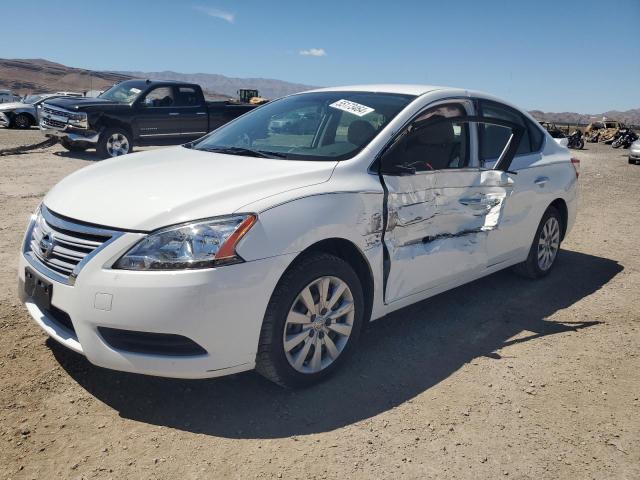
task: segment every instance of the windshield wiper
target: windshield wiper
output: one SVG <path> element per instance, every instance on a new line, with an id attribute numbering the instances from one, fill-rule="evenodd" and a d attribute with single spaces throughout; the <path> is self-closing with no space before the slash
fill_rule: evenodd
<path id="1" fill-rule="evenodd" d="M 219 147 L 201 148 L 201 150 L 218 153 L 237 155 L 244 155 L 257 157 L 264 158 L 269 158 L 273 159 L 278 158 L 286 158 L 287 155 L 276 152 L 268 152 L 259 150 L 255 150 L 243 147 L 229 146 L 231 147 Z"/>

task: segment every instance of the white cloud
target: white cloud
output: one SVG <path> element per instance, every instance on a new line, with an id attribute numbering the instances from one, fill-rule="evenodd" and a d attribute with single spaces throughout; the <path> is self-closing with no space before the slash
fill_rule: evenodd
<path id="1" fill-rule="evenodd" d="M 320 57 L 325 56 L 327 55 L 326 51 L 322 48 L 310 48 L 312 49 L 298 51 L 300 52 L 298 53 L 303 56 L 309 56 Z"/>
<path id="2" fill-rule="evenodd" d="M 214 18 L 218 18 L 226 21 L 230 23 L 234 23 L 235 19 L 235 13 L 229 12 L 215 8 L 203 6 L 193 6 L 194 10 L 204 13 L 209 16 Z"/>

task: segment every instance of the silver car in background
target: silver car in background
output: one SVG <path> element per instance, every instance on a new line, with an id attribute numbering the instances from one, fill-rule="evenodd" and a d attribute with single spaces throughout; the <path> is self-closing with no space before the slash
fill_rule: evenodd
<path id="1" fill-rule="evenodd" d="M 636 140 L 635 142 L 631 144 L 629 152 L 628 160 L 629 164 L 635 164 L 640 163 L 640 140 Z"/>
<path id="2" fill-rule="evenodd" d="M 48 99 L 64 96 L 83 96 L 79 93 L 67 92 L 59 92 L 48 94 L 36 94 L 26 96 L 19 101 L 0 104 L 0 126 L 7 128 L 27 129 L 34 125 L 38 125 L 39 111 L 43 102 Z"/>

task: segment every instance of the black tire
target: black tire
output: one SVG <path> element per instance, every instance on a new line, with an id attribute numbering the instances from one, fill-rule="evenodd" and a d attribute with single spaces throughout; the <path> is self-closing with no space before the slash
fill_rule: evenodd
<path id="1" fill-rule="evenodd" d="M 120 155 L 113 155 L 109 152 L 108 143 L 110 138 L 115 135 L 119 135 L 123 137 L 126 141 L 129 147 L 126 153 L 131 153 L 133 150 L 133 144 L 132 139 L 130 133 L 123 129 L 119 128 L 108 128 L 100 134 L 99 140 L 97 145 L 96 150 L 98 154 L 102 159 L 106 159 L 115 157 Z"/>
<path id="2" fill-rule="evenodd" d="M 580 138 L 577 143 L 576 148 L 582 150 L 584 147 L 585 143 L 583 139 L 581 138 Z"/>
<path id="3" fill-rule="evenodd" d="M 67 139 L 64 138 L 60 140 L 60 144 L 67 150 L 73 152 L 82 152 L 86 151 L 87 147 L 76 144 L 67 140 Z"/>
<path id="4" fill-rule="evenodd" d="M 553 267 L 557 262 L 563 234 L 565 226 L 564 226 L 561 215 L 555 207 L 549 206 L 545 212 L 536 231 L 527 259 L 523 262 L 513 267 L 513 271 L 520 275 L 531 279 L 535 279 L 543 277 L 549 274 Z M 558 249 L 551 265 L 546 269 L 541 268 L 538 261 L 538 246 L 544 226 L 551 216 L 557 220 L 559 228 L 559 238 Z"/>
<path id="5" fill-rule="evenodd" d="M 634 159 L 630 158 L 628 158 L 628 163 L 630 164 L 634 164 L 637 162 Z"/>
<path id="6" fill-rule="evenodd" d="M 311 253 L 298 260 L 281 278 L 272 295 L 263 321 L 256 358 L 256 370 L 263 376 L 281 386 L 288 388 L 304 387 L 319 382 L 337 369 L 353 351 L 357 343 L 364 319 L 364 298 L 361 284 L 357 275 L 351 266 L 339 257 L 324 253 Z M 346 283 L 352 293 L 355 310 L 353 325 L 349 338 L 341 353 L 330 365 L 316 373 L 302 373 L 293 368 L 285 356 L 283 336 L 287 317 L 292 306 L 303 288 L 315 280 L 325 276 L 336 277 Z"/>
<path id="7" fill-rule="evenodd" d="M 15 116 L 12 123 L 15 128 L 22 129 L 29 129 L 33 125 L 33 121 L 31 117 L 26 114 L 22 113 Z"/>

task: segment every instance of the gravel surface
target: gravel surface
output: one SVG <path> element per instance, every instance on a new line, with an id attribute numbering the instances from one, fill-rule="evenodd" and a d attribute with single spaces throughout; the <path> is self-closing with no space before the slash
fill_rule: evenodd
<path id="1" fill-rule="evenodd" d="M 504 271 L 403 310 L 372 324 L 362 338 L 361 348 L 344 369 L 324 384 L 302 391 L 284 391 L 251 372 L 217 380 L 180 381 L 125 374 L 94 367 L 83 358 L 53 343 L 31 322 L 16 296 L 16 257 L 28 217 L 48 189 L 67 174 L 96 160 L 92 154 L 72 155 L 57 146 L 28 154 L 0 157 L 0 478 L 291 478 L 390 479 L 403 478 L 640 479 L 640 270 L 638 205 L 640 198 L 640 166 L 628 165 L 625 151 L 590 144 L 575 155 L 582 160 L 581 208 L 576 225 L 564 244 L 557 267 L 549 277 L 534 283 Z M 40 141 L 39 132 L 0 130 L 0 147 Z"/>

